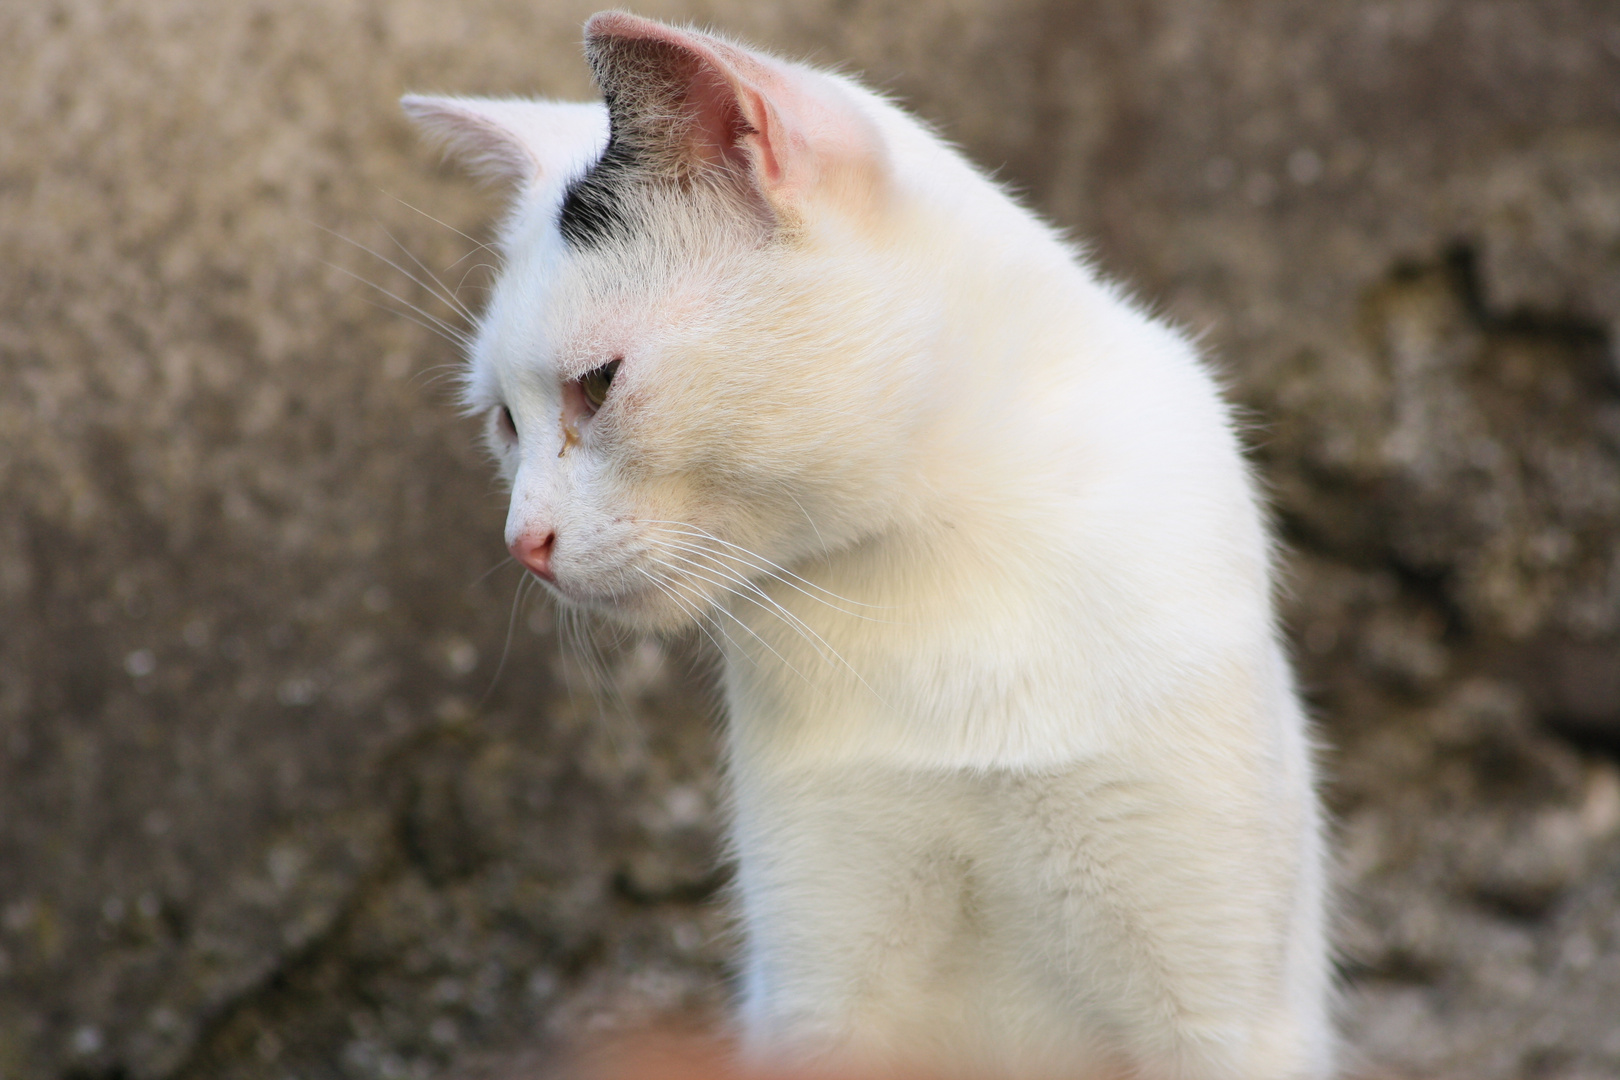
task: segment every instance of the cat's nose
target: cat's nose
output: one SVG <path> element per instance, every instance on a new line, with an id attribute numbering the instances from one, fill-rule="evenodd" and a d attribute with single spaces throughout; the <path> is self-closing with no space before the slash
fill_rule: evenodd
<path id="1" fill-rule="evenodd" d="M 549 582 L 556 583 L 551 568 L 551 562 L 555 539 L 555 531 L 548 531 L 541 539 L 532 534 L 524 534 L 510 544 L 509 549 L 514 558 L 539 577 Z"/>

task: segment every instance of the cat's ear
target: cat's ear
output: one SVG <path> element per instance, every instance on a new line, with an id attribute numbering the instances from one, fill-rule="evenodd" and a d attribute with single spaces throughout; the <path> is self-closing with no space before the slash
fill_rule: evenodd
<path id="1" fill-rule="evenodd" d="M 823 193 L 869 203 L 882 187 L 885 156 L 875 127 L 855 104 L 852 93 L 832 78 L 745 49 L 709 35 L 669 26 L 622 12 L 603 12 L 588 20 L 585 51 L 611 111 L 614 143 L 623 140 L 638 166 L 680 172 L 718 167 L 746 180 L 780 219 L 799 218 L 806 200 Z"/>
<path id="2" fill-rule="evenodd" d="M 428 136 L 473 173 L 486 178 L 506 182 L 520 189 L 572 179 L 602 155 L 608 136 L 607 108 L 597 103 L 570 103 L 529 100 L 407 95 L 400 100 L 404 111 Z"/>

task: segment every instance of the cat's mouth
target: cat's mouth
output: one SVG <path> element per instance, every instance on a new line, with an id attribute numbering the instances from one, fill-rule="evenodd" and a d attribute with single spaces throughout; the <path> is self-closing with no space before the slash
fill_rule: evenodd
<path id="1" fill-rule="evenodd" d="M 567 607 L 584 610 L 643 633 L 675 634 L 704 621 L 714 606 L 714 598 L 694 580 L 632 563 L 606 583 L 587 582 L 564 572 L 553 579 L 539 578 L 556 601 Z"/>
<path id="2" fill-rule="evenodd" d="M 615 527 L 598 531 L 569 530 L 567 535 L 546 529 L 546 558 L 518 558 L 561 606 L 588 611 L 643 633 L 675 634 L 695 625 L 707 626 L 733 597 L 748 603 L 771 603 L 754 579 L 763 574 L 770 577 L 793 577 L 772 561 L 714 530 L 685 522 L 626 516 L 615 520 Z"/>

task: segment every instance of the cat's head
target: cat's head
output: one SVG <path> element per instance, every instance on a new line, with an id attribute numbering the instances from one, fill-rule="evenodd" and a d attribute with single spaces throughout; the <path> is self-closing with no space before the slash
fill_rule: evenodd
<path id="1" fill-rule="evenodd" d="M 815 554 L 851 544 L 902 514 L 928 383 L 919 370 L 930 313 L 909 297 L 907 282 L 917 276 L 895 191 L 892 126 L 910 121 L 853 82 L 755 53 L 714 37 L 618 13 L 603 13 L 587 25 L 586 51 L 607 104 L 406 97 L 405 111 L 462 160 L 514 185 L 515 201 L 501 240 L 503 264 L 470 353 L 464 401 L 487 422 L 489 442 L 512 491 L 505 536 L 515 555 L 568 600 L 651 630 L 681 626 L 719 597 Z"/>

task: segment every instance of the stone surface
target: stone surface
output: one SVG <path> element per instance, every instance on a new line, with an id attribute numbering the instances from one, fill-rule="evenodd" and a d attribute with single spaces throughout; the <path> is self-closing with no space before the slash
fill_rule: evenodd
<path id="1" fill-rule="evenodd" d="M 394 106 L 403 89 L 586 96 L 577 32 L 590 4 L 401 0 L 46 0 L 0 6 L 0 1077 L 74 1080 L 499 1075 L 564 1039 L 658 1015 L 712 1015 L 727 991 L 712 708 L 701 655 L 562 635 L 499 552 L 501 499 L 450 400 L 458 314 L 421 282 L 428 266 L 476 308 L 487 223 L 499 208 L 422 150 Z M 858 70 L 911 104 L 1090 246 L 1100 264 L 1206 340 L 1246 413 L 1290 553 L 1288 620 L 1324 740 L 1342 856 L 1346 1030 L 1355 1068 L 1391 1076 L 1592 1077 L 1620 1074 L 1620 449 L 1620 11 L 1598 0 L 1215 3 L 1211 0 L 668 2 L 639 10 L 712 23 L 751 41 Z"/>

